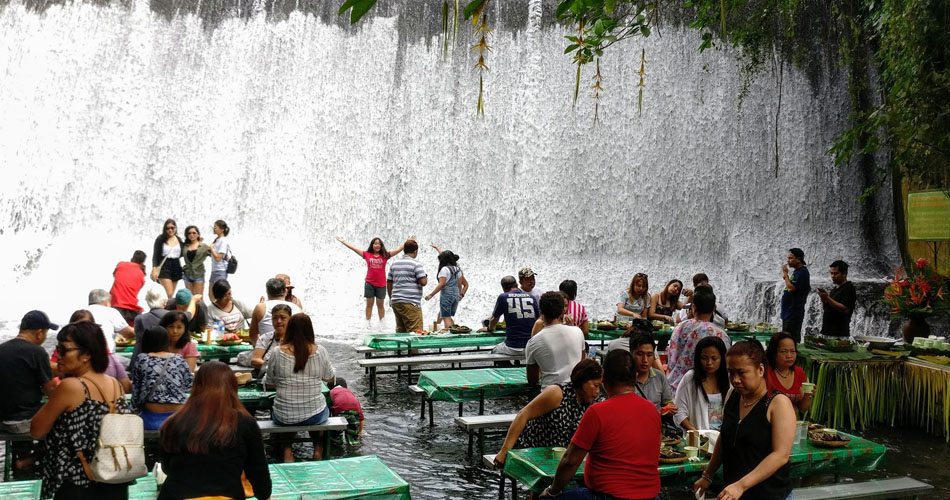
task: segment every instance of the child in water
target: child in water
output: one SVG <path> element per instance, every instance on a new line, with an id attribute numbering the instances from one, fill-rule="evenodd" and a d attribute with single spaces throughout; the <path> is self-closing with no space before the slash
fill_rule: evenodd
<path id="1" fill-rule="evenodd" d="M 348 426 L 345 432 L 346 441 L 351 444 L 359 441 L 362 432 L 364 417 L 361 405 L 358 399 L 347 387 L 346 381 L 340 377 L 336 377 L 336 385 L 330 390 L 330 394 L 333 404 L 331 410 L 332 416 L 343 416 L 348 422 Z"/>

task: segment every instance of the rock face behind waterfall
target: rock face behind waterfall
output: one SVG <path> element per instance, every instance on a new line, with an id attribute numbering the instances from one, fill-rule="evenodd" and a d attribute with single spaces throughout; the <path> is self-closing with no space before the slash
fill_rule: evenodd
<path id="1" fill-rule="evenodd" d="M 855 203 L 869 180 L 852 166 L 835 167 L 827 151 L 846 124 L 849 109 L 845 76 L 817 60 L 806 75 L 791 65 L 768 67 L 750 80 L 747 94 L 740 102 L 740 61 L 731 49 L 698 52 L 698 33 L 671 23 L 656 36 L 620 43 L 600 60 L 604 92 L 596 126 L 588 88 L 594 67 L 583 68 L 578 106 L 572 107 L 575 68 L 563 53 L 569 28 L 554 23 L 551 1 L 492 1 L 486 14 L 494 31 L 484 79 L 485 116 L 475 116 L 478 87 L 471 23 L 462 22 L 446 56 L 442 53 L 441 1 L 383 1 L 356 27 L 335 14 L 339 2 L 199 1 L 51 2 L 0 0 L 0 162 L 5 180 L 0 185 L 0 279 L 18 291 L 8 301 L 8 321 L 37 306 L 36 297 L 51 297 L 54 319 L 66 318 L 92 288 L 108 288 L 115 263 L 139 248 L 149 251 L 165 217 L 200 227 L 209 240 L 212 221 L 224 218 L 232 229 L 231 244 L 241 259 L 241 272 L 231 277 L 235 296 L 256 302 L 266 279 L 281 271 L 292 275 L 297 294 L 319 315 L 325 336 L 362 317 L 363 262 L 333 240 L 339 234 L 362 246 L 378 234 L 393 249 L 409 234 L 454 250 L 473 288 L 459 307 L 461 323 L 473 325 L 490 313 L 500 278 L 526 265 L 536 269 L 541 289 L 554 289 L 567 277 L 579 282 L 579 297 L 595 318 L 612 316 L 619 295 L 635 272 L 648 272 L 654 293 L 673 276 L 688 282 L 693 273 L 708 272 L 723 305 L 740 317 L 776 317 L 775 296 L 787 248 L 802 247 L 816 277 L 836 258 L 850 262 L 853 281 L 881 280 L 898 260 L 892 204 L 885 184 L 867 203 Z M 864 305 L 855 321 L 871 330 L 888 328 L 887 319 Z M 637 106 L 641 49 L 646 55 L 642 111 Z M 425 246 L 419 257 L 434 277 L 435 255 Z M 427 323 L 437 315 L 437 300 L 424 305 Z"/>

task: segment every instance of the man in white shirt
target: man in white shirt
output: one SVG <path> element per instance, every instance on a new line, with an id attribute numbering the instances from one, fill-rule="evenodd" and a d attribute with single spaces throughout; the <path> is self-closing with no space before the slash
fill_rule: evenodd
<path id="1" fill-rule="evenodd" d="M 538 333 L 529 340 L 525 348 L 528 384 L 536 384 L 540 381 L 542 386 L 569 382 L 572 369 L 583 357 L 585 342 L 582 331 L 578 327 L 562 324 L 560 318 L 564 313 L 566 302 L 563 292 L 549 291 L 540 296 L 539 306 L 544 326 Z"/>
<path id="2" fill-rule="evenodd" d="M 128 323 L 117 310 L 111 307 L 111 299 L 110 292 L 102 289 L 93 289 L 88 296 L 88 309 L 95 321 L 102 329 L 107 345 L 109 353 L 115 352 L 115 335 L 118 334 L 127 339 L 131 339 L 135 337 L 134 329 Z"/>

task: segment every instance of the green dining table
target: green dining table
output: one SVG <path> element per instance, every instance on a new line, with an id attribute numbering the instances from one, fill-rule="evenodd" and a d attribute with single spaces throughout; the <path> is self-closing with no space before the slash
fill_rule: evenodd
<path id="1" fill-rule="evenodd" d="M 0 483 L 0 498 L 7 500 L 40 500 L 41 496 L 42 480 L 26 480 L 22 481 L 4 482 Z"/>
<path id="2" fill-rule="evenodd" d="M 433 422 L 432 401 L 446 401 L 459 403 L 459 416 L 462 416 L 463 402 L 479 401 L 479 415 L 484 414 L 484 400 L 526 392 L 532 387 L 527 383 L 526 367 L 513 367 L 511 368 L 486 368 L 455 370 L 421 371 L 416 385 L 425 392 L 426 396 L 422 404 L 428 404 L 429 408 L 430 426 Z"/>
<path id="3" fill-rule="evenodd" d="M 381 500 L 410 500 L 410 485 L 399 476 L 375 455 L 370 455 L 330 460 L 268 465 L 272 483 L 272 500 L 309 500 L 324 499 L 341 500 L 358 499 Z M 156 498 L 158 493 L 154 477 L 151 473 L 146 477 L 140 479 L 129 488 L 129 500 L 151 500 Z"/>
<path id="4" fill-rule="evenodd" d="M 253 346 L 245 341 L 240 344 L 227 346 L 223 346 L 215 344 L 204 344 L 198 343 L 196 347 L 198 352 L 200 361 L 217 360 L 228 361 L 242 352 L 253 350 Z M 130 358 L 134 350 L 134 346 L 117 346 L 115 352 L 117 355 Z"/>
<path id="5" fill-rule="evenodd" d="M 804 440 L 793 446 L 790 458 L 790 477 L 796 478 L 820 474 L 832 474 L 836 475 L 873 470 L 884 464 L 887 447 L 849 434 L 851 441 L 847 446 L 839 448 L 823 448 L 817 447 Z M 504 474 L 524 485 L 531 491 L 540 492 L 552 483 L 559 459 L 551 448 L 528 448 L 509 451 L 504 465 Z M 708 463 L 708 457 L 698 462 L 685 462 L 681 464 L 657 465 L 662 486 L 692 485 L 700 476 Z M 583 483 L 583 462 L 578 468 L 574 478 L 575 486 Z M 721 468 L 715 482 L 721 483 Z M 680 443 L 676 448 L 682 451 L 684 444 Z"/>
<path id="6" fill-rule="evenodd" d="M 504 340 L 505 331 L 498 332 L 473 332 L 465 334 L 455 334 L 421 335 L 413 333 L 375 333 L 364 335 L 363 345 L 381 351 L 396 351 L 422 349 L 464 348 L 469 347 L 479 348 L 484 347 L 493 347 Z"/>

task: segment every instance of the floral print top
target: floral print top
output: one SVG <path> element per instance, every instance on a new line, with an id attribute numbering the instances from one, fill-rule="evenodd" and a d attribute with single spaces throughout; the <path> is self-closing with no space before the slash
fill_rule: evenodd
<path id="1" fill-rule="evenodd" d="M 682 378 L 692 367 L 695 345 L 703 338 L 710 336 L 722 338 L 728 350 L 731 344 L 730 338 L 724 331 L 713 323 L 694 319 L 689 319 L 677 325 L 672 334 L 667 348 L 668 368 L 668 380 L 674 392 Z"/>

